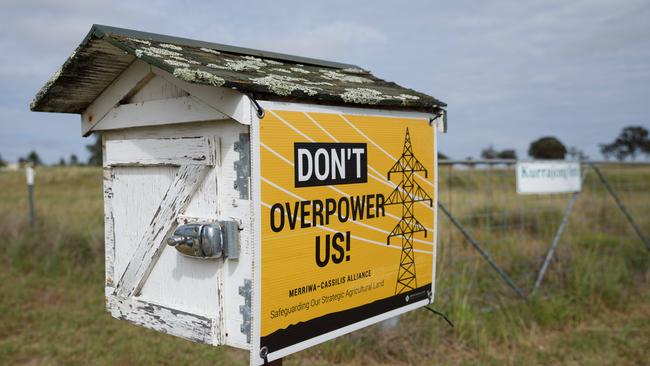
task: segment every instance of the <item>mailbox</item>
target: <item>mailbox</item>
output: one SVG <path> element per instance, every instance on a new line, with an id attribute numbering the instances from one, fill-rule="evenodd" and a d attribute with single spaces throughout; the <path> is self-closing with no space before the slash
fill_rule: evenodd
<path id="1" fill-rule="evenodd" d="M 435 98 L 375 77 L 370 72 L 352 65 L 204 42 L 105 26 L 95 25 L 72 55 L 37 94 L 30 108 L 35 111 L 81 114 L 81 135 L 101 133 L 103 150 L 106 274 L 105 289 L 107 308 L 113 317 L 200 343 L 231 346 L 250 350 L 252 364 L 261 364 L 399 314 L 424 306 L 434 301 L 435 277 L 437 176 L 436 134 L 446 128 L 446 105 Z"/>

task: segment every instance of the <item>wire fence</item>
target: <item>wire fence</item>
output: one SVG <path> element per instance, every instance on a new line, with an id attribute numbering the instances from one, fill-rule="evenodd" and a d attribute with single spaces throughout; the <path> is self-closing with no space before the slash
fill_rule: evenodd
<path id="1" fill-rule="evenodd" d="M 452 306 L 460 306 L 468 302 L 484 304 L 487 308 L 502 303 L 503 299 L 518 297 L 526 299 L 541 295 L 552 295 L 554 287 L 561 286 L 563 259 L 577 254 L 583 248 L 612 244 L 620 240 L 633 241 L 639 246 L 650 250 L 648 238 L 650 231 L 650 163 L 581 162 L 583 177 L 582 188 L 579 193 L 521 195 L 516 192 L 515 160 L 488 160 L 484 161 L 439 161 L 439 191 L 438 276 L 436 296 Z"/>

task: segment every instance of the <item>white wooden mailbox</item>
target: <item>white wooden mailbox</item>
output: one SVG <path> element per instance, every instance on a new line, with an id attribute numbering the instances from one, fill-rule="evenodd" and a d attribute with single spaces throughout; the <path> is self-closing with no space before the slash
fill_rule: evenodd
<path id="1" fill-rule="evenodd" d="M 103 141 L 107 309 L 114 317 L 197 342 L 243 348 L 251 351 L 251 364 L 260 364 L 432 302 L 435 279 L 437 176 L 436 129 L 444 130 L 445 104 L 429 96 L 377 78 L 356 66 L 96 25 L 73 54 L 36 96 L 31 110 L 80 114 L 83 136 L 100 131 Z"/>

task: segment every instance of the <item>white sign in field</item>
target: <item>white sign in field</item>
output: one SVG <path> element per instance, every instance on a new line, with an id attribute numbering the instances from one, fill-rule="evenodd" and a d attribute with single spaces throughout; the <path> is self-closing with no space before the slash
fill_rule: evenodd
<path id="1" fill-rule="evenodd" d="M 577 162 L 553 161 L 534 161 L 532 162 L 518 162 L 516 167 L 517 185 L 517 193 L 522 194 L 540 194 L 561 193 L 576 192 L 581 190 L 580 164 Z"/>

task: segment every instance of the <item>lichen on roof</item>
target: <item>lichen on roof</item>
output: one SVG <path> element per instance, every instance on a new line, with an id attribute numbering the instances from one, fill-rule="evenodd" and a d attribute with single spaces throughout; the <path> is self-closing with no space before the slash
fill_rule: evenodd
<path id="1" fill-rule="evenodd" d="M 188 68 L 189 67 L 183 67 L 181 68 L 177 68 L 173 70 L 172 74 L 177 77 L 185 81 L 193 83 L 198 83 L 210 85 L 215 86 L 221 86 L 225 84 L 225 80 L 211 73 L 200 70 Z"/>
<path id="2" fill-rule="evenodd" d="M 278 95 L 284 96 L 288 96 L 296 91 L 300 91 L 310 96 L 316 95 L 321 88 L 304 85 L 305 79 L 301 78 L 291 77 L 283 75 L 270 74 L 266 76 L 257 78 L 249 78 L 254 84 L 266 86 Z"/>
<path id="3" fill-rule="evenodd" d="M 56 92 L 74 86 L 79 93 L 88 87 L 89 75 L 101 74 L 101 80 L 97 77 L 97 82 L 105 83 L 113 72 L 113 78 L 123 71 L 129 60 L 136 57 L 187 82 L 235 89 L 259 99 L 290 99 L 291 101 L 359 106 L 374 106 L 405 108 L 430 112 L 443 108 L 445 104 L 432 97 L 378 78 L 359 67 L 291 56 L 238 48 L 102 26 L 94 26 L 78 50 L 82 55 L 83 62 L 75 63 L 69 59 L 64 65 L 60 74 L 45 86 L 35 99 L 32 110 L 52 110 L 77 113 L 81 111 L 57 107 L 56 103 L 63 103 Z M 86 95 L 73 105 L 82 109 L 86 99 L 89 103 L 98 95 Z M 99 84 L 92 92 L 103 89 Z M 113 60 L 117 66 L 107 67 Z"/>

